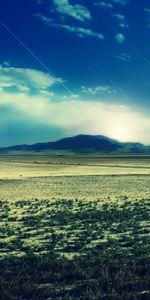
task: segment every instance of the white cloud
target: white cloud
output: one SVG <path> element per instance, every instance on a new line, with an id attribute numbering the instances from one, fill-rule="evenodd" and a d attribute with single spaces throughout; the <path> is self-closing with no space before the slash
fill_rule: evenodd
<path id="1" fill-rule="evenodd" d="M 117 91 L 114 89 L 113 89 L 109 86 L 97 86 L 90 88 L 92 87 L 88 87 L 82 86 L 81 88 L 81 92 L 87 95 L 93 96 L 101 94 L 104 95 L 113 94 Z"/>
<path id="2" fill-rule="evenodd" d="M 67 25 L 66 24 L 56 23 L 54 19 L 50 18 L 47 17 L 43 15 L 37 14 L 36 17 L 37 17 L 48 26 L 50 27 L 59 28 L 65 30 L 65 31 L 73 33 L 77 35 L 78 37 L 83 38 L 91 37 L 102 40 L 104 39 L 104 35 L 101 33 L 96 32 L 91 29 L 87 28 L 80 27 Z"/>
<path id="3" fill-rule="evenodd" d="M 59 12 L 61 14 L 66 15 L 80 21 L 84 21 L 91 20 L 92 18 L 91 14 L 87 7 L 84 6 L 79 4 L 75 4 L 73 5 L 69 3 L 69 0 L 53 0 L 53 2 L 58 13 Z"/>
<path id="4" fill-rule="evenodd" d="M 150 141 L 149 137 L 150 123 L 150 119 L 140 112 L 130 107 L 116 104 L 112 104 L 96 101 L 88 101 L 76 100 L 69 97 L 65 100 L 60 99 L 60 102 L 55 102 L 49 97 L 45 95 L 39 95 L 35 96 L 23 93 L 13 93 L 10 98 L 10 93 L 5 92 L 0 92 L 0 111 L 9 106 L 9 110 L 5 118 L 10 124 L 14 114 L 16 119 L 21 119 L 20 118 L 28 120 L 28 124 L 38 123 L 41 126 L 46 126 L 59 128 L 68 134 L 88 133 L 91 134 L 102 134 L 125 141 L 131 141 L 135 140 L 149 143 Z M 0 127 L 3 128 L 4 124 L 4 120 L 0 119 Z M 17 127 L 15 131 L 15 137 L 17 135 Z"/>
<path id="5" fill-rule="evenodd" d="M 116 41 L 121 44 L 125 41 L 125 36 L 121 33 L 117 33 L 115 36 Z"/>
<path id="6" fill-rule="evenodd" d="M 88 101 L 84 97 L 84 101 L 79 95 L 66 96 L 66 97 L 55 95 L 50 91 L 48 92 L 46 88 L 50 86 L 51 88 L 57 81 L 57 79 L 51 77 L 49 74 L 35 70 L 9 67 L 0 67 L 1 86 L 0 87 L 0 112 L 1 116 L 0 121 L 0 138 L 2 142 L 2 130 L 8 128 L 8 137 L 10 128 L 14 128 L 13 133 L 11 133 L 11 140 L 18 140 L 23 135 L 26 127 L 26 123 L 31 130 L 29 140 L 36 143 L 34 129 L 35 124 L 37 124 L 39 129 L 46 128 L 48 133 L 48 128 L 52 133 L 52 128 L 57 129 L 57 137 L 59 137 L 58 132 L 71 135 L 72 134 L 86 133 L 93 134 L 102 134 L 107 135 L 113 138 L 117 138 L 123 140 L 140 141 L 149 143 L 150 119 L 141 112 L 134 109 L 128 106 L 119 105 L 118 103 L 111 104 L 102 100 L 102 95 L 108 93 L 108 100 L 109 98 L 109 93 L 113 92 L 108 86 L 98 86 L 94 88 L 83 88 L 83 93 L 88 92 Z M 94 96 L 97 92 L 101 94 L 101 101 L 89 99 L 90 94 Z M 28 86 L 25 82 L 29 82 L 29 88 L 34 86 L 37 90 L 37 94 L 28 93 Z M 17 87 L 21 86 L 17 90 L 12 92 L 7 90 L 12 86 L 12 82 Z M 22 120 L 24 125 L 20 128 L 19 125 Z M 39 135 L 39 141 L 44 137 Z M 26 137 L 26 141 L 28 141 L 27 136 Z M 23 84 L 23 79 L 25 80 Z"/>
<path id="7" fill-rule="evenodd" d="M 26 92 L 33 89 L 40 90 L 44 90 L 53 85 L 57 83 L 63 82 L 61 80 L 61 79 L 54 77 L 48 73 L 43 72 L 38 70 L 21 68 L 0 66 L 0 87 L 3 88 L 15 88 L 18 90 L 22 91 L 26 91 Z"/>

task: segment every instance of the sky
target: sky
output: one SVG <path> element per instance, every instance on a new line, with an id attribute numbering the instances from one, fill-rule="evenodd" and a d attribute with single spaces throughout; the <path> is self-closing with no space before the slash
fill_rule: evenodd
<path id="1" fill-rule="evenodd" d="M 83 134 L 105 135 L 121 141 L 135 141 L 150 144 L 150 0 L 144 0 L 20 0 L 0 0 L 0 147 L 18 144 L 29 144 L 56 140 L 68 136 Z"/>

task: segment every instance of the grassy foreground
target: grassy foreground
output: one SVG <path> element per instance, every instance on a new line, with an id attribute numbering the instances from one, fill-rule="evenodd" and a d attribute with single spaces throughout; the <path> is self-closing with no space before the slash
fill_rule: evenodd
<path id="1" fill-rule="evenodd" d="M 130 200 L 127 196 L 123 196 L 115 201 L 110 199 L 103 201 L 96 200 L 90 201 L 77 199 L 73 200 L 40 200 L 36 199 L 20 201 L 0 201 L 1 215 L 0 244 L 1 252 L 0 267 L 1 271 L 0 276 L 0 289 L 1 299 L 64 299 L 68 300 L 75 299 L 112 299 L 116 300 L 123 299 L 149 299 L 150 295 L 149 288 L 150 284 L 149 279 L 149 254 L 150 250 L 149 237 L 149 199 L 138 199 Z"/>

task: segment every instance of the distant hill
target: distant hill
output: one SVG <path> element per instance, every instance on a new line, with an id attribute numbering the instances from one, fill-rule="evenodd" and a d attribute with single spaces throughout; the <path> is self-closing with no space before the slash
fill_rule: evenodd
<path id="1" fill-rule="evenodd" d="M 75 153 L 99 153 L 103 154 L 107 153 L 112 154 L 122 153 L 126 154 L 130 153 L 130 154 L 134 153 L 138 154 L 150 154 L 150 146 L 146 146 L 140 143 L 136 143 L 132 142 L 124 143 L 118 141 L 101 135 L 82 135 L 84 134 L 75 136 L 64 138 L 54 142 L 40 143 L 35 144 L 31 145 L 18 145 L 10 147 L 6 147 L 0 148 L 0 154 L 24 152 L 35 152 L 39 153 L 48 152 L 56 152 L 54 151 L 60 152 L 66 153 L 64 152 Z"/>

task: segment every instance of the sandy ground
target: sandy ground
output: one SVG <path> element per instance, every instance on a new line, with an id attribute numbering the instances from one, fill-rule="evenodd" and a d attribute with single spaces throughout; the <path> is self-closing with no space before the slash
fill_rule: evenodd
<path id="1" fill-rule="evenodd" d="M 144 159 L 142 158 L 109 158 L 99 157 L 101 158 L 77 157 L 66 158 L 62 157 L 42 157 L 40 156 L 36 157 L 14 156 L 10 157 L 10 156 L 0 157 L 0 179 L 17 179 L 35 177 L 63 176 L 70 176 L 93 175 L 138 175 L 136 174 L 146 175 L 150 174 L 150 157 Z"/>
<path id="2" fill-rule="evenodd" d="M 0 156 L 0 199 L 5 200 L 12 201 L 28 199 L 72 199 L 87 199 L 91 200 L 98 199 L 106 199 L 117 197 L 121 199 L 126 194 L 130 199 L 135 198 L 149 198 L 150 194 L 150 157 L 101 157 L 70 157 L 48 156 Z"/>

